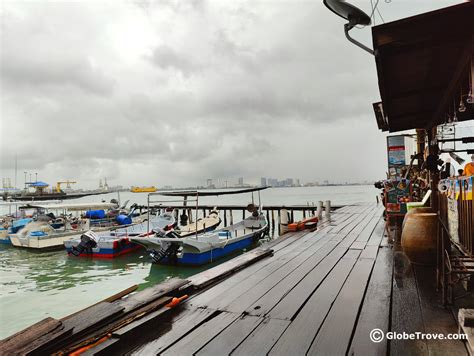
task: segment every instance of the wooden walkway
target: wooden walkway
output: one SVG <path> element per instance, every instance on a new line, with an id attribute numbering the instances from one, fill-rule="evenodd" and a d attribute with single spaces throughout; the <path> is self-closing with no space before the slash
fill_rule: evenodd
<path id="1" fill-rule="evenodd" d="M 384 331 L 457 333 L 457 326 L 452 313 L 438 304 L 434 288 L 435 279 L 431 269 L 412 269 L 402 254 L 395 252 L 384 234 L 383 206 L 372 204 L 343 207 L 333 214 L 331 223 L 326 222 L 315 232 L 303 232 L 288 234 L 273 244 L 274 255 L 263 259 L 189 299 L 173 317 L 142 338 L 133 351 L 136 355 L 162 354 L 167 355 L 266 355 L 294 355 L 317 354 L 325 355 L 442 354 L 467 354 L 461 341 L 398 341 L 373 343 L 369 338 L 369 333 L 374 327 Z"/>

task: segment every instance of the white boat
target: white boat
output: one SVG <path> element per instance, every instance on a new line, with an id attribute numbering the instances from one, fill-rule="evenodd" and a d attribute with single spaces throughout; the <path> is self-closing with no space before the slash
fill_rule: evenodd
<path id="1" fill-rule="evenodd" d="M 89 234 L 81 233 L 80 236 L 69 239 L 64 242 L 64 245 L 68 254 L 78 257 L 109 258 L 113 258 L 134 251 L 142 246 L 130 242 L 129 238 L 133 236 L 147 236 L 155 230 L 168 230 L 173 228 L 176 223 L 174 211 L 169 211 L 159 211 L 147 221 L 121 228 L 93 235 Z"/>
<path id="2" fill-rule="evenodd" d="M 157 232 L 156 236 L 148 237 L 131 237 L 130 241 L 143 245 L 148 251 L 154 263 L 192 265 L 200 265 L 211 262 L 228 255 L 247 248 L 259 239 L 265 235 L 268 229 L 268 223 L 261 209 L 253 204 L 253 193 L 252 196 L 252 204 L 250 204 L 248 209 L 253 215 L 235 224 L 216 230 L 209 232 L 190 234 L 184 237 L 174 230 Z M 198 196 L 214 195 L 237 194 L 258 191 L 266 188 L 262 187 L 234 191 L 219 191 L 201 192 L 197 191 L 181 192 L 174 192 L 162 193 L 163 195 L 180 196 L 189 197 L 187 196 L 196 196 L 196 208 L 198 205 Z"/>
<path id="3" fill-rule="evenodd" d="M 72 238 L 79 238 L 82 234 L 90 229 L 90 220 L 77 217 L 72 220 L 69 215 L 72 212 L 81 212 L 96 209 L 109 209 L 117 206 L 113 203 L 76 203 L 74 204 L 55 204 L 27 206 L 28 209 L 32 207 L 43 209 L 43 213 L 54 211 L 62 211 L 65 221 L 62 228 L 56 228 L 46 219 L 42 219 L 42 215 L 37 217 L 27 224 L 21 230 L 14 234 L 10 234 L 10 241 L 14 246 L 38 250 L 44 250 L 59 249 L 63 248 L 64 242 Z M 98 232 L 111 230 L 110 227 L 95 227 L 94 231 Z"/>
<path id="4" fill-rule="evenodd" d="M 259 211 L 254 213 L 253 215 L 237 223 L 224 228 L 196 235 L 192 235 L 182 238 L 173 231 L 163 233 L 155 237 L 131 237 L 130 241 L 143 245 L 148 251 L 154 262 L 166 264 L 199 265 L 211 262 L 230 254 L 247 248 L 264 236 L 268 228 L 268 224 L 264 214 Z"/>
<path id="5" fill-rule="evenodd" d="M 148 221 L 112 231 L 110 232 L 93 235 L 82 235 L 78 238 L 67 240 L 64 244 L 69 255 L 97 258 L 114 258 L 143 247 L 141 245 L 131 242 L 131 237 L 141 237 L 145 238 L 150 235 L 154 235 L 156 231 L 169 231 L 173 229 L 182 237 L 195 234 L 197 228 L 199 233 L 212 230 L 221 222 L 217 210 L 213 210 L 209 215 L 204 218 L 200 219 L 195 223 L 190 223 L 184 226 L 178 227 L 175 218 L 175 211 L 172 209 L 166 210 L 160 211 Z"/>
<path id="6" fill-rule="evenodd" d="M 0 202 L 0 208 L 3 214 L 8 210 L 8 213 L 0 217 L 0 244 L 7 245 L 11 245 L 10 235 L 16 233 L 32 220 L 31 216 L 37 212 L 37 209 L 31 209 L 19 208 L 25 206 L 25 202 Z M 30 201 L 26 204 L 32 204 L 37 202 Z M 58 203 L 56 202 L 46 202 L 45 204 Z"/>

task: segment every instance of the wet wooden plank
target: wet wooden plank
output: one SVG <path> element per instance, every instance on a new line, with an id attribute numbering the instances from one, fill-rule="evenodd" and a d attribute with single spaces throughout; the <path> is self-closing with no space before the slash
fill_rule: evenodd
<path id="1" fill-rule="evenodd" d="M 385 337 L 382 342 L 376 343 L 370 341 L 369 335 L 372 329 L 378 328 L 383 331 L 384 335 L 389 331 L 389 325 L 392 282 L 393 256 L 392 250 L 388 248 L 382 248 L 379 252 L 372 273 L 358 320 L 356 328 L 349 351 L 348 355 L 385 355 L 388 350 L 388 343 Z"/>
<path id="2" fill-rule="evenodd" d="M 240 299 L 235 301 L 233 305 L 229 305 L 228 310 L 237 311 L 244 311 L 251 315 L 264 315 L 278 303 L 304 278 L 336 248 L 338 242 L 334 241 L 329 241 L 317 251 L 283 278 L 277 278 L 267 279 L 246 294 Z M 316 288 L 317 277 L 312 282 L 312 287 Z M 329 273 L 329 268 L 326 273 Z M 339 255 L 342 257 L 342 253 Z"/>
<path id="3" fill-rule="evenodd" d="M 341 355 L 346 353 L 348 348 L 353 330 L 355 327 L 358 314 L 365 292 L 375 260 L 374 258 L 362 258 L 363 251 L 349 275 L 340 292 L 330 310 L 324 322 L 308 352 L 308 355 Z"/>
<path id="4" fill-rule="evenodd" d="M 366 242 L 362 241 L 356 241 L 358 240 L 354 241 L 350 247 L 351 249 L 355 249 L 362 250 L 365 248 L 366 244 Z"/>
<path id="5" fill-rule="evenodd" d="M 34 324 L 29 327 L 6 338 L 0 341 L 0 354 L 5 355 L 15 354 L 18 350 L 27 348 L 32 342 L 36 340 L 40 337 L 48 334 L 62 330 L 64 327 L 61 321 L 50 317 L 48 317 Z"/>
<path id="6" fill-rule="evenodd" d="M 223 312 L 207 321 L 198 328 L 189 333 L 168 349 L 159 355 L 173 356 L 178 355 L 191 355 L 198 351 L 233 322 L 241 316 L 232 313 Z"/>
<path id="7" fill-rule="evenodd" d="M 62 321 L 64 328 L 60 332 L 48 334 L 37 339 L 28 346 L 30 352 L 36 354 L 46 354 L 57 350 L 79 339 L 89 332 L 96 330 L 105 324 L 119 317 L 123 312 L 124 308 L 107 302 L 102 302 L 93 306 Z"/>
<path id="8" fill-rule="evenodd" d="M 436 293 L 436 273 L 433 267 L 426 266 L 413 266 L 415 278 L 417 283 L 424 326 L 427 333 L 441 334 L 445 335 L 458 333 L 458 325 L 453 315 L 449 309 L 444 308 L 441 302 L 441 295 Z M 430 355 L 444 355 L 453 354 L 460 355 L 467 354 L 466 349 L 463 342 L 459 340 L 427 340 L 427 346 Z"/>
<path id="9" fill-rule="evenodd" d="M 356 262 L 360 252 L 356 250 L 350 250 L 337 264 L 325 280 L 316 290 L 298 313 L 295 318 L 279 339 L 270 352 L 271 355 L 287 355 L 291 354 L 298 355 L 304 355 L 306 353 L 338 294 L 351 270 Z"/>
<path id="10" fill-rule="evenodd" d="M 257 317 L 244 315 L 231 324 L 195 354 L 202 356 L 207 355 L 211 356 L 218 355 L 228 355 L 262 322 L 262 319 Z"/>
<path id="11" fill-rule="evenodd" d="M 124 309 L 124 314 L 138 308 L 159 298 L 167 294 L 177 290 L 181 287 L 189 283 L 189 281 L 177 278 L 172 278 L 164 282 L 131 295 L 124 299 L 111 303 L 121 307 Z"/>
<path id="12" fill-rule="evenodd" d="M 373 230 L 374 225 L 373 222 L 374 216 L 379 214 L 376 207 L 372 207 L 369 212 L 363 219 L 360 224 L 355 227 L 351 232 L 357 234 L 358 236 L 358 240 L 363 241 L 364 235 L 369 231 L 368 235 L 370 235 L 371 230 Z"/>
<path id="13" fill-rule="evenodd" d="M 281 336 L 290 323 L 291 321 L 265 318 L 250 334 L 231 354 L 237 356 L 255 356 L 266 355 L 271 348 Z"/>
<path id="14" fill-rule="evenodd" d="M 331 271 L 346 253 L 346 248 L 338 246 L 319 264 L 309 273 L 293 288 L 278 301 L 275 304 L 275 299 L 269 294 L 257 302 L 247 310 L 253 314 L 258 312 L 273 318 L 291 320 L 305 302 L 317 288 L 319 289 L 321 284 L 328 278 Z M 361 251 L 354 250 L 357 254 Z"/>
<path id="15" fill-rule="evenodd" d="M 391 331 L 403 333 L 425 332 L 417 287 L 411 265 L 405 273 L 397 271 L 399 267 L 403 267 L 398 259 L 400 257 L 394 254 L 394 272 L 395 276 L 392 286 L 392 304 L 391 327 Z M 406 354 L 417 355 L 428 354 L 428 349 L 425 340 L 391 340 L 389 344 L 389 353 L 392 355 L 408 355 Z"/>
<path id="16" fill-rule="evenodd" d="M 219 265 L 203 272 L 197 274 L 188 278 L 190 282 L 189 285 L 194 289 L 201 289 L 238 271 L 260 260 L 273 254 L 273 250 L 268 248 L 258 248 Z"/>
<path id="17" fill-rule="evenodd" d="M 162 352 L 168 348 L 212 317 L 213 311 L 202 309 L 190 309 L 183 311 L 183 315 L 178 315 L 178 317 L 156 323 L 153 327 L 155 340 L 145 342 L 134 351 L 134 354 L 141 355 L 155 355 Z M 122 330 L 118 336 L 123 339 L 123 335 L 132 329 L 132 325 L 126 330 Z"/>
<path id="18" fill-rule="evenodd" d="M 335 243 L 321 237 L 318 242 L 309 247 L 280 268 L 275 270 L 270 274 L 259 282 L 248 289 L 242 288 L 242 293 L 234 293 L 233 298 L 227 305 L 221 304 L 220 307 L 227 311 L 238 312 L 238 313 L 242 312 L 265 294 L 283 279 L 291 274 L 292 275 L 295 270 L 309 259 L 313 266 L 326 256 L 335 247 Z"/>
<path id="19" fill-rule="evenodd" d="M 260 261 L 264 263 L 257 264 L 236 274 L 213 288 L 193 298 L 189 302 L 191 306 L 198 307 L 209 307 L 215 309 L 225 306 L 232 301 L 239 295 L 250 289 L 256 284 L 280 268 L 281 268 L 297 256 L 303 253 L 313 245 L 329 238 L 323 237 L 316 238 L 311 237 L 300 241 L 296 244 L 290 245 L 285 253 L 278 256 L 274 256 L 271 261 Z"/>
<path id="20" fill-rule="evenodd" d="M 360 256 L 361 260 L 362 258 L 375 259 L 377 256 L 379 250 L 379 246 L 375 246 L 375 245 L 373 246 L 366 246 L 362 251 Z"/>
<path id="21" fill-rule="evenodd" d="M 385 222 L 383 218 L 379 218 L 372 234 L 370 238 L 367 243 L 368 246 L 375 245 L 379 246 L 381 243 L 384 237 L 385 231 Z"/>
<path id="22" fill-rule="evenodd" d="M 367 242 L 373 234 L 374 230 L 382 216 L 382 212 L 378 209 L 376 209 L 374 215 L 373 215 L 368 223 L 364 228 L 359 234 L 357 241 L 362 241 Z"/>
<path id="23" fill-rule="evenodd" d="M 265 315 L 277 305 L 279 306 L 270 313 L 271 317 L 290 319 L 304 302 L 318 286 L 326 276 L 346 252 L 345 248 L 337 247 L 326 256 L 317 265 L 311 266 L 309 261 L 295 276 L 291 275 L 284 279 L 268 292 L 246 309 L 246 313 L 253 315 Z M 311 269 L 306 274 L 299 278 L 307 269 Z M 328 243 L 335 244 L 338 242 L 332 241 Z"/>

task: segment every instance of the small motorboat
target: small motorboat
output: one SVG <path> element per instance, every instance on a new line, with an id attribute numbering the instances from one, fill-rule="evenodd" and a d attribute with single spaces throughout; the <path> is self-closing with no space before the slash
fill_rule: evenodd
<path id="1" fill-rule="evenodd" d="M 65 241 L 74 238 L 79 238 L 82 234 L 90 229 L 90 219 L 79 217 L 73 217 L 68 213 L 73 212 L 89 211 L 95 209 L 108 209 L 116 207 L 116 203 L 76 203 L 74 204 L 53 204 L 45 205 L 27 206 L 24 208 L 35 208 L 42 211 L 17 232 L 10 234 L 10 239 L 13 246 L 37 250 L 46 250 L 61 249 Z M 110 230 L 110 226 L 106 227 L 94 227 L 94 231 L 99 232 L 104 232 Z M 63 211 L 60 217 L 52 215 L 52 211 Z"/>
<path id="2" fill-rule="evenodd" d="M 158 212 L 148 221 L 141 222 L 141 223 L 101 233 L 89 234 L 84 233 L 72 239 L 63 242 L 68 254 L 78 257 L 109 258 L 114 258 L 141 248 L 141 246 L 130 241 L 130 237 L 135 236 L 145 237 L 157 230 L 162 230 L 166 231 L 172 229 L 176 224 L 175 215 L 173 210 Z"/>
<path id="3" fill-rule="evenodd" d="M 150 237 L 131 237 L 130 241 L 143 245 L 148 251 L 154 263 L 189 265 L 200 265 L 212 262 L 228 255 L 247 248 L 264 236 L 268 229 L 268 224 L 264 214 L 260 211 L 254 211 L 251 216 L 235 224 L 214 231 L 182 237 L 173 230 L 159 232 L 156 236 Z"/>
<path id="4" fill-rule="evenodd" d="M 177 215 L 175 209 L 165 209 L 158 212 L 154 217 L 147 221 L 134 225 L 108 232 L 92 235 L 91 234 L 63 242 L 69 255 L 98 258 L 115 258 L 143 247 L 131 241 L 131 238 L 135 237 L 146 238 L 160 231 L 169 231 L 174 230 L 181 238 L 193 234 L 214 230 L 221 222 L 218 211 L 214 210 L 207 216 L 198 220 L 194 223 L 190 223 L 184 226 L 178 226 L 175 216 Z"/>

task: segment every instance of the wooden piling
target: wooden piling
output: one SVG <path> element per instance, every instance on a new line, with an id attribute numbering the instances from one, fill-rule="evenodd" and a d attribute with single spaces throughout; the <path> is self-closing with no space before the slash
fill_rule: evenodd
<path id="1" fill-rule="evenodd" d="M 275 221 L 274 210 L 272 210 L 271 213 L 271 223 L 272 233 L 274 232 L 275 228 Z"/>
<path id="2" fill-rule="evenodd" d="M 192 209 L 188 209 L 188 213 L 187 213 L 188 215 L 189 223 L 193 223 Z"/>
<path id="3" fill-rule="evenodd" d="M 278 210 L 278 235 L 282 234 L 281 233 L 280 224 L 281 226 L 281 212 L 282 211 Z"/>

